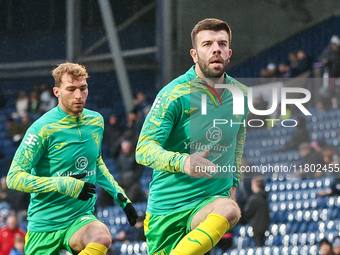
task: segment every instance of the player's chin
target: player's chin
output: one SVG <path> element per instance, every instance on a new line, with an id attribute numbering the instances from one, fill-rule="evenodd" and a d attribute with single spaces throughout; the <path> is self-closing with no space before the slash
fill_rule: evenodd
<path id="1" fill-rule="evenodd" d="M 75 105 L 74 106 L 74 111 L 77 112 L 82 112 L 85 106 L 84 104 L 77 104 Z"/>
<path id="2" fill-rule="evenodd" d="M 217 69 L 212 69 L 211 71 L 214 77 L 214 78 L 218 78 L 222 76 L 224 72 L 224 69 L 220 68 L 215 68 Z"/>

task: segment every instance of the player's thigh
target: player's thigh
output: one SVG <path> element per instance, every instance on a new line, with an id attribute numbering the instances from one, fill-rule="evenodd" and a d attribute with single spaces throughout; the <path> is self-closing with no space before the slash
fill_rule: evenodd
<path id="1" fill-rule="evenodd" d="M 146 212 L 146 218 L 144 222 L 144 229 L 147 242 L 148 250 L 148 254 L 153 255 L 158 255 L 169 254 L 175 247 L 178 243 L 186 234 L 186 227 L 188 218 L 191 212 L 191 209 L 186 210 L 165 215 L 151 215 Z"/>
<path id="2" fill-rule="evenodd" d="M 229 219 L 232 226 L 237 222 L 241 214 L 240 215 L 240 210 L 236 202 L 230 198 L 228 197 L 213 197 L 204 201 L 206 203 L 202 208 L 202 203 L 200 210 L 199 210 L 194 214 L 190 223 L 190 228 L 191 230 L 195 228 L 202 222 L 203 222 L 210 213 L 215 213 L 221 215 L 226 218 Z"/>
<path id="3" fill-rule="evenodd" d="M 96 241 L 96 238 L 99 238 L 103 236 L 109 236 L 110 240 L 112 239 L 109 231 L 105 224 L 96 219 L 96 217 L 92 215 L 85 215 L 80 217 L 69 227 L 64 239 L 64 247 L 70 252 L 74 251 L 79 252 L 84 249 L 86 245 L 90 242 Z"/>
<path id="4" fill-rule="evenodd" d="M 64 234 L 66 230 L 57 230 L 59 231 L 49 232 L 36 232 L 28 231 L 25 237 L 25 254 L 28 255 L 47 255 L 45 254 L 54 255 L 59 255 L 62 249 L 62 241 L 64 237 Z"/>

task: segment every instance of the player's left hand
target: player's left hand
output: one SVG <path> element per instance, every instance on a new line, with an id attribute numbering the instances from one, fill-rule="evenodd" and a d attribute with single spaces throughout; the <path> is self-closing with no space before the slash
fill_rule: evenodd
<path id="1" fill-rule="evenodd" d="M 236 201 L 236 186 L 232 186 L 230 189 L 229 195 L 231 199 L 234 199 L 232 200 Z"/>
<path id="2" fill-rule="evenodd" d="M 127 203 L 123 210 L 125 210 L 124 211 L 126 215 L 130 225 L 133 226 L 136 224 L 138 216 L 136 211 L 132 203 Z M 121 193 L 118 194 L 118 199 L 123 202 L 126 202 L 127 200 L 127 198 Z"/>

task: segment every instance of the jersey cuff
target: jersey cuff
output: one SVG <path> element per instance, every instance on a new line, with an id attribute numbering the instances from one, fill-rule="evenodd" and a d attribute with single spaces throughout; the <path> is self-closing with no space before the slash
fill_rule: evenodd
<path id="1" fill-rule="evenodd" d="M 190 156 L 186 154 L 184 155 L 182 155 L 180 162 L 180 167 L 177 169 L 175 170 L 178 172 L 184 173 L 184 166 L 186 159 Z"/>
<path id="2" fill-rule="evenodd" d="M 237 178 L 233 178 L 233 186 L 237 187 L 238 183 L 239 183 L 239 179 Z"/>

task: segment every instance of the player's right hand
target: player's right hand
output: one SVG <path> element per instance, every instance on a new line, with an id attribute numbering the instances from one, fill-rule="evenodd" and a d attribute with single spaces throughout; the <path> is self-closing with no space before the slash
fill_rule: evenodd
<path id="1" fill-rule="evenodd" d="M 137 221 L 138 215 L 132 203 L 127 203 L 125 207 L 123 209 L 126 215 L 130 225 L 133 226 L 135 225 Z M 121 193 L 118 193 L 117 198 L 122 202 L 127 202 L 127 198 Z"/>
<path id="2" fill-rule="evenodd" d="M 82 190 L 77 198 L 80 200 L 86 201 L 87 200 L 91 198 L 95 192 L 95 185 L 91 183 L 85 182 L 84 181 L 84 185 L 82 189 Z M 79 180 L 86 176 L 86 173 L 81 173 L 83 174 L 72 175 L 71 177 L 76 178 L 74 179 L 79 179 Z"/>
<path id="3" fill-rule="evenodd" d="M 198 177 L 196 178 L 202 177 L 211 178 L 211 174 L 217 172 L 217 166 L 213 163 L 207 159 L 204 158 L 209 154 L 208 150 L 204 152 L 197 152 L 190 155 L 186 160 L 184 164 L 184 172 L 189 175 L 193 177 Z"/>

